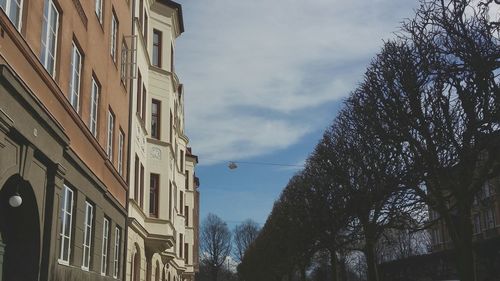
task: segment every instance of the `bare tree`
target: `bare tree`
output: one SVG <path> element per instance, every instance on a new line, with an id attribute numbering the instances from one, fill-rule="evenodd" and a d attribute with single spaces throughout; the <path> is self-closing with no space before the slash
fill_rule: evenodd
<path id="1" fill-rule="evenodd" d="M 248 219 L 243 222 L 235 227 L 234 232 L 234 239 L 235 247 L 234 252 L 235 258 L 241 262 L 246 251 L 250 245 L 257 237 L 259 233 L 260 229 L 259 225 L 255 221 Z"/>
<path id="2" fill-rule="evenodd" d="M 476 281 L 472 235 L 471 208 L 474 197 L 486 180 L 498 175 L 498 161 L 500 94 L 498 75 L 500 52 L 498 38 L 499 26 L 493 24 L 494 19 L 490 18 L 486 6 L 478 6 L 476 1 L 465 0 L 461 1 L 442 0 L 438 1 L 424 1 L 415 18 L 404 25 L 402 35 L 397 42 L 388 42 L 369 68 L 361 87 L 353 97 L 355 111 L 375 132 L 377 137 L 401 150 L 404 163 L 414 168 L 414 178 L 421 181 L 411 188 L 422 197 L 431 208 L 439 214 L 446 225 L 456 253 L 457 267 L 461 280 Z"/>
<path id="3" fill-rule="evenodd" d="M 219 272 L 230 253 L 231 249 L 231 233 L 226 223 L 215 214 L 209 213 L 203 222 L 201 228 L 201 248 L 202 262 L 209 268 L 212 280 L 213 281 L 217 281 L 217 277 Z"/>

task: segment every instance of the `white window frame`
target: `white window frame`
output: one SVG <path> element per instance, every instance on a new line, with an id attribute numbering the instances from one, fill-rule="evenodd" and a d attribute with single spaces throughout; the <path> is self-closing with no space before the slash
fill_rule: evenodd
<path id="1" fill-rule="evenodd" d="M 53 78 L 55 75 L 56 64 L 57 54 L 56 56 L 57 51 L 59 22 L 59 12 L 57 8 L 52 0 L 46 0 L 43 15 L 43 19 L 41 50 L 41 60 L 43 65 L 48 72 Z M 46 45 L 52 39 L 53 41 L 53 53 L 49 50 L 49 46 Z M 49 65 L 49 54 L 53 58 L 52 65 Z M 55 22 L 55 27 L 51 25 L 54 16 L 56 17 Z M 49 71 L 49 66 L 53 69 Z M 43 31 L 45 29 L 45 34 Z"/>
<path id="2" fill-rule="evenodd" d="M 103 223 L 103 228 L 102 243 L 101 264 L 101 276 L 105 276 L 107 272 L 108 259 L 109 239 L 109 224 L 110 226 L 109 220 L 105 217 L 104 216 Z"/>
<path id="3" fill-rule="evenodd" d="M 122 44 L 121 49 L 122 47 L 121 56 L 120 75 L 121 82 L 125 85 L 126 85 L 127 75 L 127 62 L 128 46 L 127 46 L 125 41 L 122 41 Z"/>
<path id="4" fill-rule="evenodd" d="M 97 132 L 98 112 L 98 106 L 100 95 L 100 87 L 95 78 L 93 76 L 92 78 L 91 100 L 91 107 L 89 125 L 90 130 L 94 137 L 97 137 Z"/>
<path id="5" fill-rule="evenodd" d="M 109 159 L 112 163 L 113 159 L 113 150 L 114 130 L 114 116 L 112 112 L 110 111 L 108 111 L 108 126 L 107 139 L 108 137 L 107 143 L 107 147 L 106 151 Z"/>
<path id="6" fill-rule="evenodd" d="M 99 22 L 100 23 L 102 24 L 102 8 L 103 0 L 95 0 L 95 12 Z"/>
<path id="7" fill-rule="evenodd" d="M 62 264 L 69 265 L 71 254 L 72 218 L 73 214 L 74 194 L 73 190 L 68 187 L 69 186 L 64 185 L 61 210 L 61 220 L 60 243 L 60 252 L 58 262 Z M 67 245 L 67 257 L 64 257 L 64 245 Z M 69 229 L 69 233 L 66 233 L 66 229 Z M 69 224 L 69 227 L 66 226 Z"/>
<path id="8" fill-rule="evenodd" d="M 22 10 L 23 4 L 23 0 L 4 0 L 4 6 L 0 4 L 0 8 L 4 10 L 5 13 L 16 28 L 19 32 L 21 29 Z M 13 11 L 18 11 L 18 15 L 17 22 L 15 22 L 13 18 L 15 14 L 12 14 L 13 10 L 11 10 L 13 4 L 16 5 L 17 9 Z"/>
<path id="9" fill-rule="evenodd" d="M 111 57 L 112 57 L 114 62 L 116 63 L 117 49 L 117 40 L 118 26 L 118 22 L 115 14 L 113 10 L 112 14 L 111 25 L 111 46 L 110 51 Z"/>
<path id="10" fill-rule="evenodd" d="M 86 201 L 86 207 L 84 225 L 84 239 L 82 245 L 82 264 L 81 269 L 88 271 L 90 266 L 90 259 L 92 255 L 91 251 L 93 234 L 92 226 L 94 213 L 94 208 L 92 204 Z"/>
<path id="11" fill-rule="evenodd" d="M 493 207 L 491 207 L 486 210 L 484 214 L 485 222 L 485 229 L 491 229 L 495 228 L 496 224 L 495 212 L 495 208 Z"/>
<path id="12" fill-rule="evenodd" d="M 123 130 L 119 130 L 118 149 L 118 170 L 119 174 L 123 176 L 123 159 L 124 145 L 124 141 L 125 137 L 123 132 L 121 131 Z"/>
<path id="13" fill-rule="evenodd" d="M 113 269 L 113 278 L 118 278 L 119 274 L 119 268 L 120 248 L 121 232 L 119 227 L 115 227 L 115 241 L 114 250 Z"/>
<path id="14" fill-rule="evenodd" d="M 481 233 L 482 230 L 481 225 L 481 218 L 479 213 L 473 215 L 473 234 L 477 234 Z"/>
<path id="15" fill-rule="evenodd" d="M 80 52 L 77 46 L 73 40 L 72 44 L 71 61 L 71 75 L 70 80 L 69 91 L 70 95 L 69 96 L 70 102 L 74 109 L 79 113 L 79 103 L 80 91 L 81 77 L 82 57 Z M 76 60 L 78 60 L 78 65 L 75 65 Z"/>

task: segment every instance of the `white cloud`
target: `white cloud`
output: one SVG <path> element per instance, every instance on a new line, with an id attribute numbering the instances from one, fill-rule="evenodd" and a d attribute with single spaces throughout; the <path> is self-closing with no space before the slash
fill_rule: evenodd
<path id="1" fill-rule="evenodd" d="M 336 101 L 346 96 L 360 79 L 365 66 L 382 45 L 382 39 L 387 38 L 397 29 L 402 19 L 411 15 L 417 1 L 387 0 L 357 1 L 323 0 L 300 1 L 294 0 L 262 0 L 246 1 L 224 0 L 182 0 L 186 31 L 178 40 L 176 48 L 178 73 L 185 85 L 186 115 L 187 128 L 195 153 L 200 155 L 201 164 L 209 164 L 231 159 L 240 159 L 264 154 L 289 147 L 316 128 L 324 127 L 333 117 L 323 120 L 311 117 L 322 105 Z"/>

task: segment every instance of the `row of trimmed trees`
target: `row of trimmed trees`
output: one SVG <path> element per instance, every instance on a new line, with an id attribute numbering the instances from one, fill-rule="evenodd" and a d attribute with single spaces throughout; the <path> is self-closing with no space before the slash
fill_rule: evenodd
<path id="1" fill-rule="evenodd" d="M 311 258 L 319 251 L 328 251 L 330 258 L 331 280 L 335 281 L 346 276 L 345 258 L 353 251 L 360 251 L 366 260 L 368 281 L 378 281 L 379 250 L 382 241 L 391 242 L 391 233 L 400 232 L 413 233 L 426 225 L 427 206 L 437 212 L 446 225 L 454 248 L 459 276 L 461 281 L 475 281 L 471 212 L 474 197 L 486 181 L 500 175 L 500 29 L 498 7 L 493 1 L 450 0 L 423 0 L 413 19 L 406 21 L 396 39 L 386 42 L 381 51 L 372 61 L 365 73 L 363 80 L 346 100 L 343 107 L 308 159 L 305 168 L 292 178 L 277 201 L 261 233 L 245 254 L 238 271 L 243 281 L 279 280 L 296 273 L 304 280 Z"/>

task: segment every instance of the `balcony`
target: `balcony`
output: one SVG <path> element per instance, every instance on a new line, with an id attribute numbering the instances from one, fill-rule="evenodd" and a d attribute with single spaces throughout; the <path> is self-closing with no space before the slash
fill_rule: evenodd
<path id="1" fill-rule="evenodd" d="M 155 218 L 146 217 L 144 213 L 136 203 L 132 200 L 130 200 L 129 216 L 128 220 L 129 226 L 142 236 L 145 242 L 146 251 L 161 253 L 174 246 L 176 232 L 171 222 L 167 220 Z"/>

